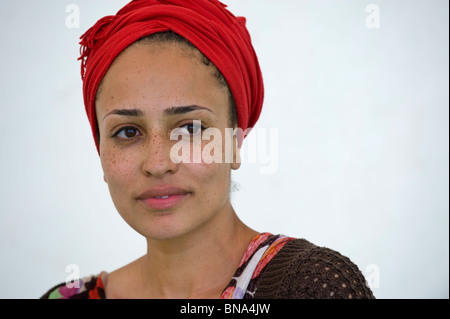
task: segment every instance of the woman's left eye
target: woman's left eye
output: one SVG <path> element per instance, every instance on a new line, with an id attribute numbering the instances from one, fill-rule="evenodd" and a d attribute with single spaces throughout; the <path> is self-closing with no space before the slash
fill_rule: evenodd
<path id="1" fill-rule="evenodd" d="M 178 128 L 186 131 L 189 135 L 193 135 L 200 134 L 205 128 L 201 123 L 200 121 L 194 121 L 194 122 L 183 125 Z"/>

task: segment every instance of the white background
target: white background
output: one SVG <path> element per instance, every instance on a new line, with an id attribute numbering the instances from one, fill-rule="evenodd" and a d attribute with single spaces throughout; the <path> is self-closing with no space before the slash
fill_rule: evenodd
<path id="1" fill-rule="evenodd" d="M 266 90 L 264 109 L 256 128 L 278 128 L 278 169 L 275 174 L 263 175 L 258 171 L 263 164 L 245 164 L 232 176 L 241 189 L 231 197 L 238 215 L 254 229 L 304 238 L 316 244 L 337 250 L 356 263 L 369 281 L 380 285 L 372 290 L 377 298 L 449 298 L 449 41 L 449 8 L 446 0 L 290 0 L 228 0 L 229 9 L 237 15 L 245 15 L 264 75 Z M 66 265 L 77 264 L 81 276 L 114 270 L 145 253 L 145 241 L 122 220 L 115 210 L 108 193 L 82 101 L 78 42 L 81 34 L 101 17 L 115 13 L 128 1 L 94 0 L 22 0 L 0 2 L 0 108 L 0 298 L 37 298 L 55 284 L 66 281 Z M 380 28 L 368 28 L 366 6 L 372 3 L 378 5 L 380 12 Z M 80 8 L 80 28 L 68 28 L 66 6 L 72 3 Z"/>

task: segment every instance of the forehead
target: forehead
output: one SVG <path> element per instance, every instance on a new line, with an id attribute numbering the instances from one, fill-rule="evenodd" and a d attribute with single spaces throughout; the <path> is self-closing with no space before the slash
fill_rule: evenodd
<path id="1" fill-rule="evenodd" d="M 119 55 L 108 70 L 97 93 L 96 108 L 97 114 L 121 103 L 120 107 L 129 106 L 134 108 L 159 105 L 164 107 L 182 104 L 186 105 L 195 104 L 223 109 L 227 114 L 228 97 L 227 90 L 217 82 L 214 69 L 204 64 L 201 59 L 201 55 L 185 45 L 174 43 L 138 43 L 131 46 Z"/>

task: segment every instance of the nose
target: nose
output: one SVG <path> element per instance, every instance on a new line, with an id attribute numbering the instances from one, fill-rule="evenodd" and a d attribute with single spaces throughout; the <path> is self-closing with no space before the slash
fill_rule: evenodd
<path id="1" fill-rule="evenodd" d="M 161 177 L 169 173 L 174 173 L 177 171 L 178 165 L 172 161 L 170 156 L 171 142 L 167 137 L 165 133 L 157 130 L 153 130 L 148 136 L 146 141 L 143 150 L 142 170 L 145 175 L 150 175 L 154 177 Z"/>

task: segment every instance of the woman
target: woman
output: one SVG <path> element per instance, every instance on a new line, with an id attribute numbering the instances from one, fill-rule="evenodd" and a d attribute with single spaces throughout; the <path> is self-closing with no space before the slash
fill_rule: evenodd
<path id="1" fill-rule="evenodd" d="M 239 152 L 245 132 L 255 124 L 261 111 L 263 96 L 262 75 L 243 18 L 236 18 L 218 0 L 137 0 L 129 3 L 115 15 L 102 18 L 82 36 L 82 73 L 85 104 L 104 173 L 114 204 L 125 221 L 147 240 L 147 254 L 116 271 L 83 278 L 75 283 L 61 284 L 49 290 L 42 298 L 324 298 L 374 298 L 360 271 L 349 259 L 332 250 L 315 246 L 305 240 L 255 231 L 240 221 L 230 202 L 230 173 L 240 167 Z M 211 136 L 204 139 L 206 132 L 216 132 L 211 148 Z"/>

